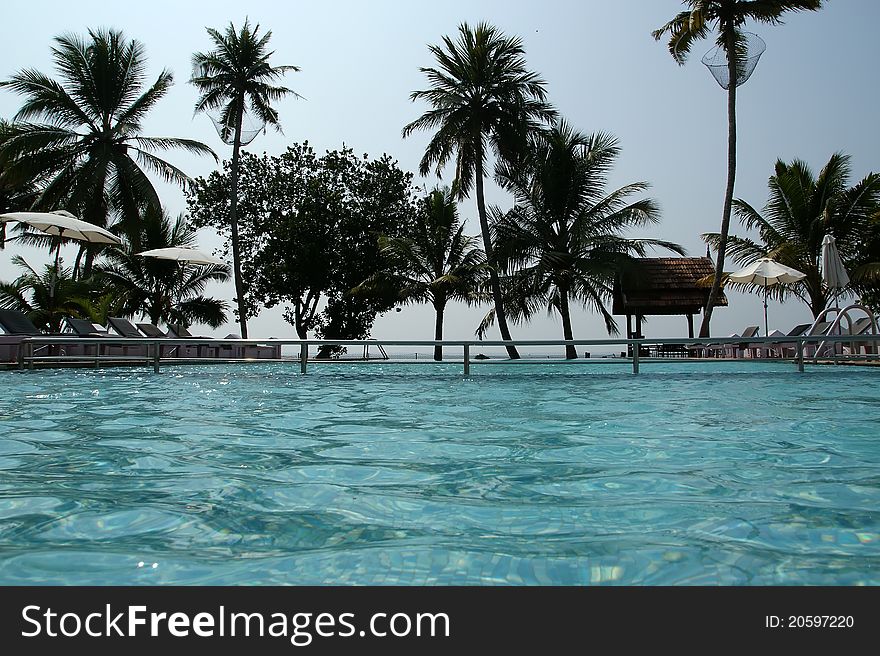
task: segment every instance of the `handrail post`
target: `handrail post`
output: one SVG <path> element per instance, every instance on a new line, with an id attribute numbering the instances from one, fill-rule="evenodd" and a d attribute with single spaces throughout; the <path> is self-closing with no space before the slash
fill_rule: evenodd
<path id="1" fill-rule="evenodd" d="M 301 374 L 307 374 L 308 345 L 306 343 L 301 343 L 300 356 Z"/>
<path id="2" fill-rule="evenodd" d="M 28 368 L 33 371 L 34 367 L 34 347 L 33 342 L 29 342 L 27 349 L 27 353 L 29 358 L 28 364 Z"/>
<path id="3" fill-rule="evenodd" d="M 153 350 L 153 365 L 154 373 L 160 373 L 160 362 L 161 346 L 157 341 L 152 344 Z"/>
<path id="4" fill-rule="evenodd" d="M 632 343 L 632 347 L 633 361 L 632 359 L 633 373 L 635 375 L 639 374 L 639 363 L 640 349 L 640 345 L 636 343 Z"/>
<path id="5" fill-rule="evenodd" d="M 469 377 L 470 363 L 469 361 L 470 345 L 466 343 L 463 346 L 463 374 L 465 377 Z"/>
<path id="6" fill-rule="evenodd" d="M 796 355 L 797 368 L 800 373 L 804 372 L 804 342 L 801 340 L 797 340 Z"/>

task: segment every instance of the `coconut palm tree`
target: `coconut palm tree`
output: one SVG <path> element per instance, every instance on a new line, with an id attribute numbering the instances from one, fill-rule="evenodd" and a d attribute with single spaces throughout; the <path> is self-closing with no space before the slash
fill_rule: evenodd
<path id="1" fill-rule="evenodd" d="M 854 282 L 861 277 L 855 273 L 858 263 L 869 264 L 864 260 L 865 246 L 876 227 L 875 218 L 880 208 L 880 174 L 870 173 L 853 186 L 849 186 L 851 177 L 850 156 L 835 152 L 816 177 L 805 162 L 796 159 L 789 163 L 777 160 L 774 173 L 768 180 L 769 198 L 761 213 L 741 198 L 733 201 L 733 212 L 746 230 L 757 230 L 758 240 L 730 235 L 727 248 L 731 258 L 739 264 L 747 264 L 764 255 L 807 274 L 803 281 L 789 285 L 777 284 L 771 292 L 781 301 L 790 293 L 809 305 L 815 318 L 824 310 L 829 300 L 829 291 L 823 283 L 820 265 L 823 238 L 827 234 L 834 236 L 843 261 L 851 272 Z M 714 249 L 721 242 L 721 234 L 713 233 L 702 236 Z"/>
<path id="2" fill-rule="evenodd" d="M 128 235 L 122 248 L 106 251 L 96 267 L 98 272 L 118 295 L 120 302 L 118 311 L 124 316 L 147 316 L 152 323 L 180 324 L 188 326 L 194 323 L 203 323 L 216 328 L 226 322 L 226 302 L 204 296 L 203 291 L 210 281 L 225 282 L 230 276 L 226 265 L 198 265 L 135 255 L 145 250 L 172 247 L 194 247 L 196 231 L 188 225 L 182 214 L 173 220 L 164 213 L 148 208 L 140 222 L 141 229 Z"/>
<path id="3" fill-rule="evenodd" d="M 679 13 L 670 21 L 652 33 L 655 40 L 659 40 L 665 35 L 669 35 L 668 50 L 678 64 L 684 65 L 695 41 L 704 39 L 715 33 L 717 46 L 725 53 L 727 61 L 728 123 L 728 169 L 719 240 L 717 246 L 716 274 L 706 304 L 700 330 L 700 337 L 708 337 L 712 312 L 719 293 L 726 252 L 736 172 L 736 94 L 737 82 L 744 67 L 744 42 L 741 28 L 748 20 L 773 25 L 782 24 L 781 17 L 788 12 L 807 10 L 815 11 L 821 8 L 822 0 L 682 0 L 688 9 Z"/>
<path id="4" fill-rule="evenodd" d="M 245 112 L 250 111 L 259 121 L 280 131 L 278 111 L 270 105 L 288 95 L 301 97 L 290 89 L 275 84 L 285 73 L 299 71 L 298 67 L 289 65 L 273 66 L 268 61 L 274 52 L 267 50 L 272 31 L 259 36 L 259 24 L 252 28 L 246 19 L 239 31 L 230 23 L 224 35 L 212 28 L 206 28 L 215 49 L 206 53 L 197 52 L 193 56 L 193 75 L 190 81 L 202 95 L 196 105 L 196 112 L 220 110 L 221 139 L 233 146 L 230 176 L 230 222 L 234 277 L 238 316 L 242 338 L 247 338 L 247 315 L 245 301 L 245 288 L 242 276 L 237 214 L 239 161 L 242 142 L 242 123 Z"/>
<path id="5" fill-rule="evenodd" d="M 381 253 L 389 260 L 389 270 L 376 275 L 355 290 L 367 292 L 380 286 L 389 286 L 398 290 L 398 299 L 404 303 L 431 303 L 436 313 L 434 340 L 442 340 L 445 307 L 450 300 L 464 301 L 468 305 L 489 299 L 483 291 L 487 271 L 484 254 L 478 245 L 478 238 L 464 235 L 464 225 L 459 221 L 455 194 L 448 187 L 443 189 L 435 188 L 423 199 L 413 232 L 409 237 L 381 238 Z M 442 361 L 442 346 L 434 345 L 434 360 Z"/>
<path id="6" fill-rule="evenodd" d="M 484 179 L 490 151 L 502 159 L 512 157 L 526 135 L 542 123 L 553 119 L 556 113 L 546 101 L 545 82 L 536 74 L 527 70 L 521 39 L 508 37 L 489 24 L 480 23 L 473 28 L 464 22 L 459 28 L 459 38 L 455 42 L 448 36 L 443 36 L 443 46 L 431 45 L 429 49 L 437 61 L 437 67 L 420 68 L 430 83 L 430 88 L 413 92 L 410 99 L 427 101 L 432 108 L 403 128 L 403 136 L 407 137 L 417 130 L 435 130 L 420 164 L 420 174 L 426 176 L 434 166 L 438 175 L 451 158 L 455 158 L 455 187 L 461 200 L 475 190 L 484 251 L 489 265 L 490 286 L 502 340 L 510 340 L 484 197 Z M 507 346 L 510 358 L 519 358 L 516 347 Z"/>
<path id="7" fill-rule="evenodd" d="M 632 262 L 632 255 L 644 256 L 649 247 L 662 247 L 681 254 L 684 250 L 678 245 L 654 239 L 627 239 L 621 234 L 625 229 L 658 222 L 660 212 L 652 199 L 629 201 L 630 197 L 647 189 L 647 182 L 635 182 L 610 192 L 606 190 L 609 173 L 620 152 L 617 139 L 605 133 L 585 134 L 572 129 L 562 120 L 551 129 L 537 135 L 529 152 L 516 164 L 498 166 L 497 174 L 500 183 L 514 194 L 515 206 L 506 213 L 493 209 L 497 255 L 508 271 L 507 286 L 511 317 L 516 321 L 527 320 L 543 308 L 561 315 L 564 340 L 574 339 L 569 306 L 575 301 L 602 313 L 609 334 L 617 333 L 616 324 L 605 307 L 616 276 Z M 577 356 L 574 345 L 566 345 L 566 358 L 574 360 Z M 492 320 L 491 312 L 481 327 L 481 332 Z"/>
<path id="8" fill-rule="evenodd" d="M 190 179 L 182 171 L 155 154 L 175 148 L 216 157 L 209 147 L 195 140 L 167 137 L 149 137 L 141 135 L 142 123 L 150 110 L 164 97 L 173 82 L 173 75 L 165 69 L 145 91 L 146 63 L 144 46 L 138 41 L 126 39 L 122 32 L 113 30 L 89 30 L 88 39 L 67 35 L 57 37 L 52 52 L 60 80 L 55 80 L 33 69 L 22 70 L 0 85 L 23 96 L 25 100 L 0 145 L 0 163 L 15 172 L 20 169 L 41 182 L 34 208 L 52 210 L 64 207 L 86 221 L 102 226 L 107 226 L 113 213 L 123 221 L 137 216 L 139 207 L 145 204 L 159 207 L 159 197 L 148 174 L 155 174 L 165 181 L 183 184 Z M 89 252 L 86 268 L 90 267 L 93 250 Z"/>
<path id="9" fill-rule="evenodd" d="M 32 205 L 37 193 L 37 187 L 33 176 L 25 173 L 18 167 L 14 167 L 9 163 L 0 162 L 0 213 L 26 210 Z M 11 131 L 11 124 L 4 120 L 0 119 L 0 149 Z M 2 247 L 2 239 L 0 239 L 0 247 Z"/>
<path id="10" fill-rule="evenodd" d="M 46 265 L 42 273 L 38 272 L 20 256 L 13 256 L 12 263 L 22 270 L 22 275 L 10 283 L 0 282 L 0 308 L 16 310 L 26 315 L 35 326 L 50 333 L 60 333 L 64 317 L 85 318 L 92 316 L 91 299 L 96 295 L 97 289 L 94 279 L 74 279 L 70 267 L 61 267 L 56 271 L 54 265 Z"/>

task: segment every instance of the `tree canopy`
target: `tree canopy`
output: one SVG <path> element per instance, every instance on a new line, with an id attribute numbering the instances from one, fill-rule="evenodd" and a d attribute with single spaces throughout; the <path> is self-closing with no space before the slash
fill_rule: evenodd
<path id="1" fill-rule="evenodd" d="M 319 157 L 308 143 L 294 144 L 279 156 L 258 156 L 243 151 L 240 164 L 238 212 L 243 279 L 246 286 L 246 312 L 254 317 L 261 307 L 285 306 L 284 316 L 302 339 L 311 331 L 321 337 L 335 339 L 361 339 L 367 337 L 377 314 L 392 308 L 397 299 L 393 290 L 367 297 L 352 295 L 349 291 L 384 267 L 379 241 L 381 235 L 392 237 L 408 234 L 416 212 L 412 175 L 401 170 L 389 155 L 376 159 L 356 156 L 351 148 L 329 151 Z M 188 202 L 194 226 L 215 228 L 229 242 L 229 163 L 225 163 L 225 170 L 197 180 L 188 192 Z"/>

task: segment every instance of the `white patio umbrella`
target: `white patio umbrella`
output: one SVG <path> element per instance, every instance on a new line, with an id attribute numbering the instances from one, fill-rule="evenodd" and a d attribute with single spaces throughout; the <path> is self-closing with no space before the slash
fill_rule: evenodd
<path id="1" fill-rule="evenodd" d="M 768 336 L 767 299 L 768 287 L 780 283 L 790 283 L 799 281 L 806 277 L 804 273 L 783 265 L 769 258 L 764 257 L 757 260 L 743 269 L 728 275 L 727 279 L 732 282 L 760 285 L 764 286 L 764 302 L 765 336 Z"/>
<path id="2" fill-rule="evenodd" d="M 226 264 L 221 259 L 205 253 L 196 249 L 181 247 L 171 247 L 167 248 L 154 249 L 138 253 L 136 255 L 147 257 L 199 264 L 210 265 L 208 264 L 221 265 Z"/>
<path id="3" fill-rule="evenodd" d="M 121 245 L 121 240 L 107 230 L 96 225 L 81 220 L 64 210 L 49 212 L 16 212 L 0 214 L 0 223 L 15 222 L 28 225 L 49 235 L 58 237 L 55 257 L 53 283 L 49 294 L 54 297 L 55 285 L 57 280 L 61 240 L 65 238 L 91 243 L 110 244 Z"/>
<path id="4" fill-rule="evenodd" d="M 850 281 L 848 274 L 842 262 L 833 236 L 827 234 L 823 239 L 821 255 L 821 271 L 823 280 L 830 289 L 834 289 L 834 293 L 835 307 L 837 305 L 839 290 L 846 286 Z"/>

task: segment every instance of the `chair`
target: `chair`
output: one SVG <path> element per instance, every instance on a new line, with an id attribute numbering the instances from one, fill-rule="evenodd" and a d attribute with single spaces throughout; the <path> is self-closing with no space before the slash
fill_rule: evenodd
<path id="1" fill-rule="evenodd" d="M 805 357 L 813 357 L 817 356 L 817 350 L 820 346 L 818 337 L 819 338 L 825 335 L 831 326 L 833 322 L 825 321 L 814 323 L 811 327 L 803 336 L 806 337 L 815 337 L 818 339 L 808 341 L 804 343 L 804 353 Z"/>
<path id="2" fill-rule="evenodd" d="M 60 333 L 47 334 L 40 331 L 24 313 L 12 309 L 0 309 L 0 326 L 5 334 L 0 335 L 0 358 L 6 361 L 12 361 L 16 359 L 20 344 L 25 337 L 47 336 L 60 337 L 71 336 Z M 73 355 L 76 347 L 62 347 L 57 350 L 61 355 Z M 36 347 L 35 353 L 44 350 L 50 353 L 57 347 L 48 345 Z"/>
<path id="3" fill-rule="evenodd" d="M 777 344 L 770 345 L 770 349 L 777 351 L 777 356 L 781 358 L 790 357 L 794 357 L 796 346 L 796 342 L 781 342 Z M 784 335 L 787 337 L 800 337 L 810 328 L 812 324 L 798 324 L 791 330 Z M 791 354 L 787 353 L 791 350 Z"/>
<path id="4" fill-rule="evenodd" d="M 109 328 L 113 330 L 122 337 L 133 338 L 139 338 L 144 337 L 144 334 L 135 327 L 131 322 L 126 319 L 117 317 L 108 317 L 107 320 Z"/>
<path id="5" fill-rule="evenodd" d="M 168 336 L 174 338 L 191 339 L 214 339 L 206 336 L 196 336 L 191 334 L 187 327 L 180 324 L 168 324 Z M 209 348 L 214 350 L 214 357 L 219 359 L 220 353 L 220 345 L 213 345 L 199 344 L 194 346 L 187 345 L 183 347 L 187 352 L 187 357 L 191 356 L 190 349 L 195 348 L 197 358 L 202 358 Z"/>
<path id="6" fill-rule="evenodd" d="M 137 331 L 132 335 L 124 334 L 115 328 L 118 335 L 111 334 L 108 330 L 94 324 L 86 320 L 67 317 L 64 321 L 70 329 L 79 337 L 88 337 L 92 338 L 97 337 L 107 338 L 128 337 L 143 337 Z M 124 356 L 133 355 L 146 357 L 149 354 L 145 345 L 135 345 L 123 344 L 117 345 L 108 343 L 104 345 L 109 353 L 113 349 L 119 349 Z M 111 323 L 112 319 L 108 318 L 108 323 L 113 327 Z M 100 352 L 100 346 L 97 351 Z"/>
<path id="7" fill-rule="evenodd" d="M 861 318 L 852 324 L 850 335 L 857 336 L 868 334 L 875 334 L 872 327 L 878 327 L 879 320 L 869 316 Z M 852 343 L 844 344 L 845 353 L 848 349 L 851 355 L 864 353 L 866 355 L 870 355 L 874 354 L 880 344 L 880 342 L 874 341 L 858 341 L 854 340 Z"/>
<path id="8" fill-rule="evenodd" d="M 746 353 L 751 353 L 751 357 L 755 357 L 756 352 L 759 345 L 755 345 L 748 342 L 742 342 L 733 346 L 732 353 L 732 357 L 745 357 Z M 741 337 L 747 339 L 753 338 L 758 336 L 759 328 L 758 326 L 749 326 L 743 330 Z"/>
<path id="9" fill-rule="evenodd" d="M 275 344 L 252 344 L 241 346 L 234 344 L 221 344 L 220 348 L 230 350 L 230 356 L 241 358 L 270 359 L 281 359 L 281 345 Z M 226 335 L 224 339 L 233 340 L 241 339 L 240 334 L 231 333 Z M 384 359 L 388 359 L 386 354 Z M 367 347 L 365 345 L 365 353 Z"/>
<path id="10" fill-rule="evenodd" d="M 105 329 L 100 329 L 93 323 L 84 319 L 69 317 L 65 317 L 64 321 L 66 325 L 72 333 L 79 337 L 109 337 L 109 332 Z"/>
<path id="11" fill-rule="evenodd" d="M 136 325 L 137 329 L 141 331 L 145 336 L 153 338 L 163 338 L 169 336 L 160 329 L 152 323 L 137 323 Z"/>

